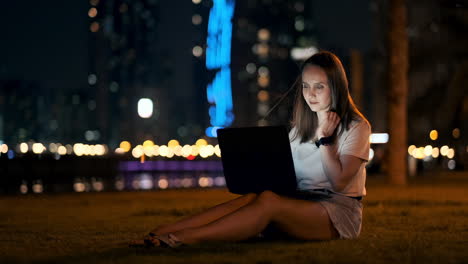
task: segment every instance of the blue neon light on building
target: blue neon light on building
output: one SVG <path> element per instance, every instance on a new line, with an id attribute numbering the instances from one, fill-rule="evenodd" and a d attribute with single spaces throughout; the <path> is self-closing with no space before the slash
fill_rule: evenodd
<path id="1" fill-rule="evenodd" d="M 213 0 L 213 6 L 210 11 L 208 25 L 208 31 L 206 57 L 206 65 L 207 69 L 216 71 L 216 75 L 212 81 L 207 87 L 207 97 L 210 105 L 209 112 L 211 126 L 206 129 L 206 135 L 212 137 L 216 137 L 216 130 L 223 127 L 231 125 L 234 119 L 231 84 L 230 57 L 231 49 L 232 27 L 232 19 L 234 11 L 235 0 Z"/>

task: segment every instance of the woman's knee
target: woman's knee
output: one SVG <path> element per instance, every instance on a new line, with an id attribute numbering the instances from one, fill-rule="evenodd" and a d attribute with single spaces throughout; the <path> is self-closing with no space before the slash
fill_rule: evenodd
<path id="1" fill-rule="evenodd" d="M 264 190 L 266 191 L 263 191 L 259 194 L 258 195 L 256 201 L 261 202 L 259 203 L 271 204 L 276 201 L 280 198 L 280 196 L 272 191 L 268 190 Z"/>
<path id="2" fill-rule="evenodd" d="M 249 194 L 245 194 L 244 197 L 248 200 L 255 200 L 258 196 L 258 194 L 254 193 L 247 193 Z"/>

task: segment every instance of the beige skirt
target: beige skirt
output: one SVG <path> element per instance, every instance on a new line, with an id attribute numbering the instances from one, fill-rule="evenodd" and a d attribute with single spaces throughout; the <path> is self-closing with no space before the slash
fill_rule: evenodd
<path id="1" fill-rule="evenodd" d="M 327 211 L 330 219 L 342 239 L 353 239 L 358 237 L 361 231 L 362 223 L 362 213 L 363 207 L 362 202 L 356 199 L 341 195 L 332 193 L 330 194 L 330 198 L 318 201 Z"/>
<path id="2" fill-rule="evenodd" d="M 299 191 L 290 197 L 294 198 L 312 201 L 316 201 L 325 208 L 333 225 L 339 234 L 341 239 L 353 239 L 358 237 L 361 231 L 362 223 L 362 214 L 363 206 L 361 201 L 353 198 L 338 194 L 326 190 L 324 191 Z"/>

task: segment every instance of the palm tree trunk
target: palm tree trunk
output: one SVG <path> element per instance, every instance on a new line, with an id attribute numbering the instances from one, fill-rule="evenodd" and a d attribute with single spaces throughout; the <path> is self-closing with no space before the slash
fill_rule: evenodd
<path id="1" fill-rule="evenodd" d="M 388 175 L 391 184 L 405 185 L 407 178 L 407 108 L 408 72 L 408 39 L 406 31 L 407 20 L 406 17 L 406 0 L 389 0 L 390 8 L 389 39 L 389 81 L 388 104 L 388 131 L 390 136 L 387 149 Z"/>

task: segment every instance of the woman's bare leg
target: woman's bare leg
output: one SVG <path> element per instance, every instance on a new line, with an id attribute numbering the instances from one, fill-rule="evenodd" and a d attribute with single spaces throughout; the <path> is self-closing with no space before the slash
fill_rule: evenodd
<path id="1" fill-rule="evenodd" d="M 326 211 L 319 203 L 315 202 L 292 199 L 280 196 L 270 191 L 265 191 L 254 201 L 219 219 L 203 226 L 188 228 L 173 233 L 179 240 L 186 244 L 191 244 L 206 241 L 237 241 L 247 239 L 259 233 L 271 222 L 275 223 L 279 228 L 292 236 L 300 239 L 315 240 L 326 240 L 336 238 L 338 235 L 331 222 Z"/>
<path id="2" fill-rule="evenodd" d="M 217 205 L 197 214 L 184 218 L 174 223 L 160 226 L 151 231 L 153 233 L 157 235 L 165 234 L 175 232 L 184 229 L 201 226 L 207 224 L 216 220 L 246 205 L 255 200 L 257 195 L 253 193 L 249 193 L 224 203 Z"/>

